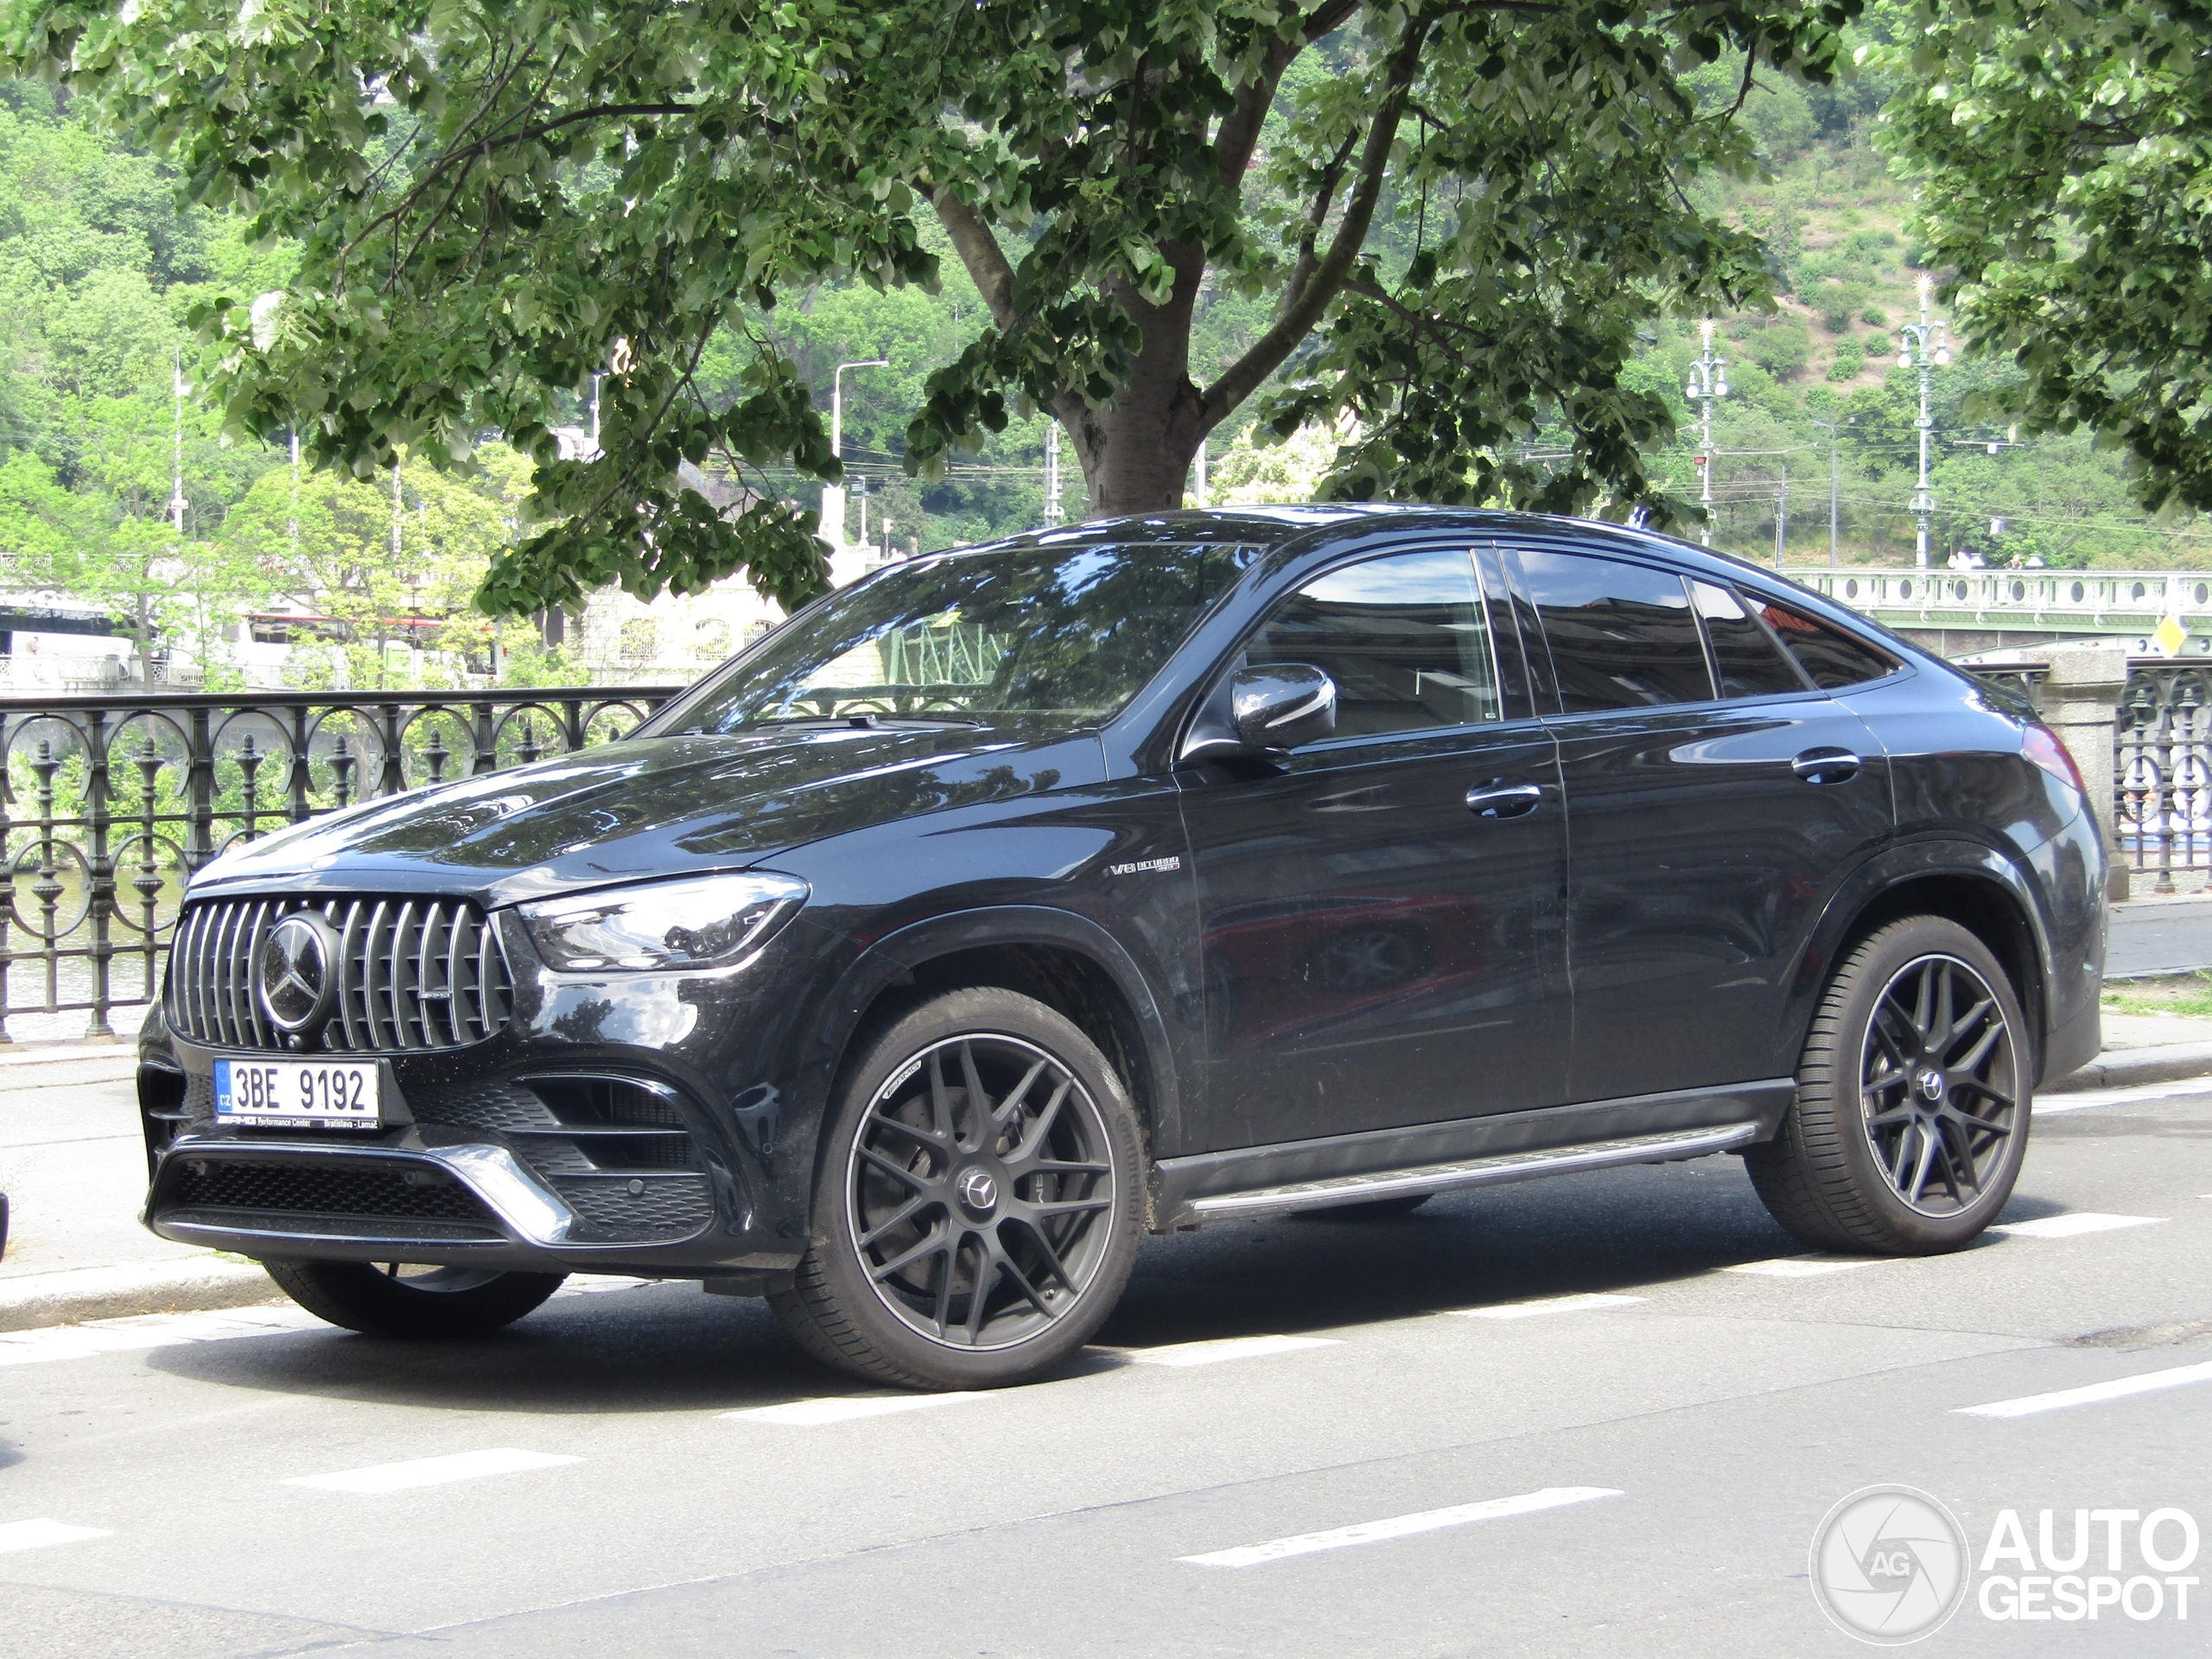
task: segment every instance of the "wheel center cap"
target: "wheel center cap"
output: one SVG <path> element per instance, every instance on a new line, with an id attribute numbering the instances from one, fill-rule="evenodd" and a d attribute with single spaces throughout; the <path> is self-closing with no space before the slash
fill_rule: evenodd
<path id="1" fill-rule="evenodd" d="M 1931 1102 L 1939 1101 L 1945 1092 L 1945 1080 L 1942 1073 L 1936 1068 L 1925 1067 L 1916 1074 L 1915 1080 L 1918 1090 L 1924 1098 Z"/>
<path id="2" fill-rule="evenodd" d="M 997 1198 L 996 1182 L 992 1175 L 982 1168 L 970 1168 L 959 1177 L 956 1185 L 957 1193 L 963 1205 L 978 1218 L 988 1217 L 995 1210 Z"/>

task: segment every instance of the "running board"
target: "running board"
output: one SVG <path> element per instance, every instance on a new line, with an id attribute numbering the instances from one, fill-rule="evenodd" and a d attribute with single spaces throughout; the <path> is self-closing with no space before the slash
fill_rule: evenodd
<path id="1" fill-rule="evenodd" d="M 1193 1199 L 1174 1224 L 1187 1228 L 1211 1220 L 1269 1215 L 1457 1190 L 1619 1166 L 1682 1160 L 1738 1149 L 1758 1140 L 1763 1130 L 1758 1122 L 1743 1122 L 1702 1130 L 1634 1137 L 1588 1144 L 1570 1149 L 1523 1153 L 1364 1175 L 1343 1177 Z"/>

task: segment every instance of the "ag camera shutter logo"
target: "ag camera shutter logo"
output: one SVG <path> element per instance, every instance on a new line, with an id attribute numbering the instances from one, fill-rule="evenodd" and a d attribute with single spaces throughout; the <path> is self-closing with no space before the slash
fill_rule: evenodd
<path id="1" fill-rule="evenodd" d="M 1829 1619 L 1848 1634 L 1876 1645 L 1904 1645 L 1930 1635 L 1950 1618 L 1967 1598 L 1970 1561 L 1967 1541 L 1961 1524 L 1938 1499 L 1910 1487 L 1888 1485 L 1864 1488 L 1835 1504 L 1816 1530 L 1809 1556 L 1809 1575 L 1816 1598 Z"/>

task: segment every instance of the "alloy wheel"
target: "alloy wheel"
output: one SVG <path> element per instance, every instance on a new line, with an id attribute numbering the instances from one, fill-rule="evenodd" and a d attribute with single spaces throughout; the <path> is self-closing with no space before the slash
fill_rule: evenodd
<path id="1" fill-rule="evenodd" d="M 1934 954 L 1915 959 L 1893 974 L 1876 1001 L 1861 1052 L 1860 1091 L 1865 1130 L 1880 1170 L 1896 1195 L 1912 1210 L 1927 1216 L 1953 1216 L 1974 1205 L 1991 1184 L 2016 1128 L 2017 1058 L 2013 1039 L 1998 996 L 1979 971 L 1954 956 Z"/>
<path id="2" fill-rule="evenodd" d="M 1068 1317 L 1110 1249 L 1115 1185 L 1105 1122 L 1092 1097 L 1070 1068 L 1042 1048 L 1005 1034 L 963 1034 L 934 1044 L 897 1070 L 870 1102 L 853 1144 L 845 1187 L 850 1236 L 875 1294 L 899 1321 L 931 1341 L 968 1350 L 1004 1349 L 1028 1340 Z"/>

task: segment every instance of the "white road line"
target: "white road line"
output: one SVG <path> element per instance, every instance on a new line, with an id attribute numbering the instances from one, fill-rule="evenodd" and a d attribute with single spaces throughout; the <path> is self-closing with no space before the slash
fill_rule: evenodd
<path id="1" fill-rule="evenodd" d="M 1440 1529 L 1532 1513 L 1596 1499 L 1624 1495 L 1618 1490 L 1586 1487 L 1547 1488 L 1527 1494 L 1397 1516 L 1179 1559 L 1184 1564 L 1228 1568 L 1246 1568 L 1306 1554 L 1376 1543 Z"/>
<path id="2" fill-rule="evenodd" d="M 375 1494 L 578 1463 L 582 1458 L 509 1448 L 496 1448 L 389 1464 L 327 1474 L 289 1478 L 282 1484 L 329 1491 Z"/>
<path id="3" fill-rule="evenodd" d="M 70 1525 L 50 1519 L 39 1518 L 0 1524 L 0 1553 L 7 1553 L 111 1535 L 111 1529 Z"/>
<path id="4" fill-rule="evenodd" d="M 1844 1256 L 1816 1253 L 1732 1265 L 1719 1270 L 1730 1273 L 1779 1278 L 1805 1278 L 1876 1265 L 1888 1259 L 1880 1257 Z"/>
<path id="5" fill-rule="evenodd" d="M 2167 1218 L 2087 1212 L 2069 1212 L 2056 1216 L 1992 1226 L 1987 1231 L 2002 1236 L 2044 1238 L 2063 1238 L 2162 1223 Z"/>
<path id="6" fill-rule="evenodd" d="M 2032 1103 L 2032 1116 L 2041 1116 L 2105 1106 L 2202 1096 L 2212 1091 L 2212 1077 L 2146 1084 L 2101 1090 L 2088 1090 L 2037 1096 Z"/>
<path id="7" fill-rule="evenodd" d="M 1581 1294 L 1491 1306 L 1448 1310 L 1448 1316 L 1498 1320 L 1511 1320 L 1639 1305 L 1647 1300 L 1642 1296 L 1600 1294 Z"/>
<path id="8" fill-rule="evenodd" d="M 1955 1409 L 1956 1414 L 2003 1419 L 2021 1417 L 2212 1381 L 2212 1362 L 2128 1376 L 2093 1385 Z"/>
<path id="9" fill-rule="evenodd" d="M 126 1316 L 76 1325 L 0 1333 L 0 1367 L 86 1357 L 99 1354 L 151 1349 L 186 1344 L 278 1334 L 306 1329 L 328 1329 L 325 1323 L 301 1308 L 273 1307 L 223 1312 Z"/>
<path id="10" fill-rule="evenodd" d="M 1277 1335 L 1216 1339 L 1133 1349 L 1106 1349 L 1100 1351 L 1122 1363 L 1183 1368 L 1343 1344 L 1339 1339 Z"/>
<path id="11" fill-rule="evenodd" d="M 815 1427 L 972 1402 L 989 1397 L 988 1391 L 956 1391 L 944 1393 L 839 1396 L 808 1399 L 766 1407 L 741 1409 L 718 1414 L 724 1420 L 751 1421 L 798 1427 Z"/>

